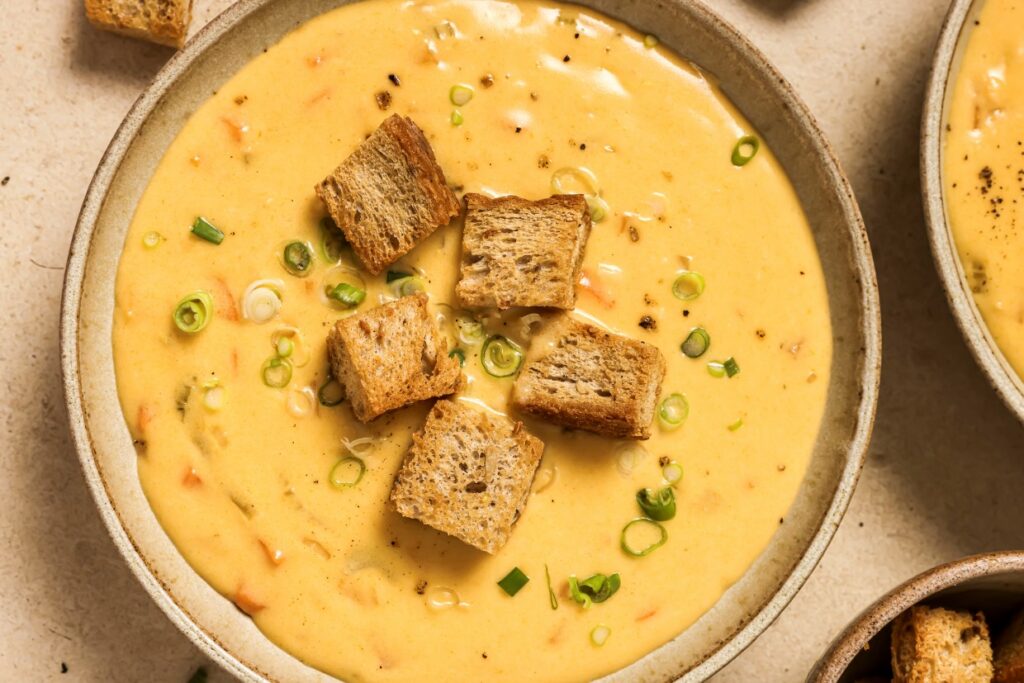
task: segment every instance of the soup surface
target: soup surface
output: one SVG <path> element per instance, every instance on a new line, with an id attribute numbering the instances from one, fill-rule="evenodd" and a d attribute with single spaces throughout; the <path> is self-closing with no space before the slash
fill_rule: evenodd
<path id="1" fill-rule="evenodd" d="M 1018 374 L 1024 375 L 1024 3 L 1019 0 L 987 0 L 972 33 L 957 77 L 950 106 L 944 161 L 946 200 L 952 231 L 967 279 L 977 305 L 995 341 Z"/>
<path id="2" fill-rule="evenodd" d="M 808 223 L 785 173 L 764 145 L 745 166 L 731 161 L 738 138 L 755 132 L 700 70 L 618 22 L 577 7 L 546 2 L 407 2 L 372 0 L 338 9 L 301 26 L 251 62 L 192 115 L 162 160 L 133 218 L 118 272 L 113 345 L 122 407 L 138 448 L 138 474 L 158 519 L 191 565 L 216 589 L 248 613 L 269 638 L 308 664 L 347 680 L 566 681 L 597 677 L 627 665 L 692 625 L 744 573 L 778 528 L 801 483 L 823 415 L 832 350 L 825 282 Z M 388 115 L 409 114 L 425 131 L 450 182 L 457 190 L 545 198 L 557 170 L 575 166 L 592 171 L 608 209 L 589 237 L 576 314 L 661 347 L 669 366 L 661 394 L 687 396 L 690 415 L 675 431 L 655 426 L 648 442 L 622 442 L 526 421 L 547 446 L 529 502 L 507 545 L 492 557 L 391 511 L 387 501 L 394 474 L 429 405 L 413 405 L 363 426 L 344 403 L 330 408 L 314 400 L 326 377 L 325 332 L 344 312 L 326 305 L 323 289 L 357 261 L 343 249 L 340 268 L 321 250 L 323 210 L 312 189 Z M 684 468 L 666 545 L 638 559 L 620 550 L 620 531 L 638 515 L 637 489 L 664 486 L 661 458 Z M 398 266 L 423 272 L 434 312 L 449 318 L 459 257 L 461 224 L 457 220 L 416 247 Z M 513 382 L 483 373 L 477 345 L 466 348 L 464 398 L 504 412 Z M 197 335 L 181 334 L 171 320 L 177 301 L 196 289 L 211 293 L 214 319 Z M 249 284 L 273 278 L 284 303 L 272 321 L 257 324 L 239 314 Z M 621 590 L 587 610 L 569 598 L 567 578 L 619 572 Z M 293 374 L 284 389 L 265 385 L 261 372 L 284 328 L 296 328 Z M 281 264 L 282 245 L 295 238 L 318 245 L 311 275 L 294 278 Z M 483 318 L 485 325 L 529 346 L 528 312 Z M 331 468 L 353 450 L 367 465 L 356 487 L 333 486 Z M 686 268 L 704 276 L 704 293 L 686 301 L 673 296 L 673 281 Z M 681 353 L 680 344 L 697 325 L 708 331 L 711 348 L 696 360 Z M 369 295 L 357 310 L 367 310 L 393 294 L 383 276 L 362 275 Z M 226 233 L 218 246 L 189 234 L 199 214 Z M 517 566 L 531 579 L 513 598 L 495 584 Z M 740 371 L 733 376 L 709 372 L 709 362 L 734 358 Z M 473 99 L 455 107 L 449 90 L 459 83 L 473 88 Z M 604 646 L 592 645 L 589 634 L 600 624 L 611 629 Z M 558 600 L 553 610 L 545 573 Z"/>

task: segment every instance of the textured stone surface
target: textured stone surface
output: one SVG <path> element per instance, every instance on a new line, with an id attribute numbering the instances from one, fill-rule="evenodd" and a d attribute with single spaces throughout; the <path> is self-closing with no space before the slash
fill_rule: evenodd
<path id="1" fill-rule="evenodd" d="M 856 613 L 899 582 L 934 564 L 970 553 L 1023 545 L 1024 430 L 995 397 L 970 357 L 950 316 L 931 262 L 920 205 L 917 160 L 919 111 L 931 53 L 948 2 L 941 0 L 707 0 L 762 48 L 797 88 L 821 122 L 853 182 L 870 231 L 882 290 L 885 354 L 881 403 L 872 451 L 849 512 L 818 569 L 778 622 L 714 681 L 799 681 L 830 640 Z M 4 390 L 0 514 L 0 672 L 14 680 L 145 680 L 183 683 L 204 659 L 150 601 L 123 565 L 92 506 L 68 438 L 60 385 L 57 324 L 63 265 L 79 206 L 94 168 L 125 111 L 172 51 L 91 30 L 77 1 L 6 0 L 0 32 L 0 175 L 11 179 L 0 187 L 0 275 L 6 304 L 1 314 L 7 337 L 0 349 Z M 197 0 L 193 31 L 230 4 L 230 0 Z"/>

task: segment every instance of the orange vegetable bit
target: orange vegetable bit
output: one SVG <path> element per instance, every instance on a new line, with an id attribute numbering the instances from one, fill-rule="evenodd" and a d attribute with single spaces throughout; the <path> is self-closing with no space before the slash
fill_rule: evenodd
<path id="1" fill-rule="evenodd" d="M 235 142 L 239 143 L 243 142 L 245 134 L 249 132 L 249 126 L 247 123 L 237 121 L 233 118 L 222 115 L 221 120 L 226 126 L 231 137 Z"/>
<path id="2" fill-rule="evenodd" d="M 615 304 L 615 300 L 604 284 L 597 277 L 597 276 L 586 269 L 582 269 L 578 284 L 583 293 L 590 295 L 599 303 L 606 308 L 612 308 Z"/>
<path id="3" fill-rule="evenodd" d="M 187 488 L 195 488 L 202 485 L 202 480 L 198 475 L 195 469 L 191 467 L 188 467 L 185 472 L 182 479 L 182 484 Z"/>
<path id="4" fill-rule="evenodd" d="M 271 548 L 263 539 L 256 539 L 269 562 L 275 566 L 279 566 L 283 561 L 285 557 L 284 552 L 277 548 Z"/>
<path id="5" fill-rule="evenodd" d="M 232 600 L 238 608 L 249 616 L 253 616 L 267 607 L 257 599 L 248 587 L 243 584 L 236 590 Z"/>

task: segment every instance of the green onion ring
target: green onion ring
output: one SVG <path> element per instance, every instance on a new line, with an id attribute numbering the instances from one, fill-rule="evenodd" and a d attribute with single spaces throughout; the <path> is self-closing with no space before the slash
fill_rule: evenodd
<path id="1" fill-rule="evenodd" d="M 471 86 L 464 84 L 456 84 L 451 87 L 449 93 L 450 102 L 457 107 L 462 107 L 469 103 L 473 98 L 474 94 L 474 90 Z"/>
<path id="2" fill-rule="evenodd" d="M 329 480 L 332 486 L 341 489 L 355 486 L 360 482 L 366 471 L 366 466 L 363 460 L 354 456 L 346 456 L 337 462 L 330 471 Z M 351 467 L 356 467 L 354 476 L 344 477 L 347 469 L 351 476 Z"/>
<path id="3" fill-rule="evenodd" d="M 341 403 L 345 397 L 344 389 L 340 382 L 332 377 L 328 376 L 327 381 L 318 389 L 318 399 L 321 404 L 328 407 L 332 407 Z"/>
<path id="4" fill-rule="evenodd" d="M 288 243 L 282 248 L 282 262 L 285 269 L 291 274 L 297 277 L 305 277 L 311 272 L 313 263 L 313 249 L 309 244 L 296 240 Z"/>
<path id="5" fill-rule="evenodd" d="M 593 645 L 597 647 L 602 647 L 610 636 L 611 630 L 607 625 L 599 624 L 593 628 L 590 633 L 590 639 Z"/>
<path id="6" fill-rule="evenodd" d="M 265 385 L 272 388 L 282 388 L 288 385 L 291 380 L 293 367 L 291 362 L 287 359 L 275 355 L 265 361 L 261 369 L 261 375 Z"/>
<path id="7" fill-rule="evenodd" d="M 464 117 L 462 113 L 458 109 L 454 109 L 451 114 L 451 122 L 452 126 L 461 126 L 464 122 Z"/>
<path id="8" fill-rule="evenodd" d="M 485 332 L 482 324 L 478 321 L 472 318 L 463 316 L 457 316 L 454 322 L 458 332 L 459 340 L 463 343 L 469 345 L 476 345 L 485 339 Z"/>
<path id="9" fill-rule="evenodd" d="M 662 475 L 667 483 L 673 486 L 677 485 L 682 480 L 684 473 L 683 467 L 675 461 L 671 461 L 662 468 Z"/>
<path id="10" fill-rule="evenodd" d="M 144 247 L 148 249 L 154 249 L 160 245 L 164 238 L 159 232 L 152 231 L 145 234 L 142 241 Z"/>
<path id="11" fill-rule="evenodd" d="M 213 316 L 213 299 L 206 291 L 198 290 L 186 296 L 176 305 L 173 315 L 173 319 L 177 328 L 186 334 L 195 334 L 205 328 Z"/>
<path id="12" fill-rule="evenodd" d="M 738 139 L 733 149 L 731 157 L 732 164 L 738 167 L 744 166 L 752 160 L 758 152 L 760 145 L 760 140 L 755 136 L 749 134 Z"/>
<path id="13" fill-rule="evenodd" d="M 681 345 L 681 350 L 687 357 L 696 359 L 703 355 L 708 349 L 710 345 L 710 337 L 707 331 L 703 328 L 698 327 L 692 329 L 687 337 Z"/>
<path id="14" fill-rule="evenodd" d="M 486 339 L 481 352 L 481 363 L 486 372 L 490 375 L 497 378 L 504 378 L 514 376 L 519 369 L 523 361 L 523 353 L 519 346 L 501 335 L 494 335 Z"/>
<path id="15" fill-rule="evenodd" d="M 721 378 L 726 375 L 726 370 L 723 363 L 716 361 L 710 361 L 707 366 L 708 372 L 712 377 Z"/>
<path id="16" fill-rule="evenodd" d="M 663 429 L 671 431 L 680 427 L 687 418 L 689 410 L 688 400 L 681 393 L 673 393 L 662 401 L 658 408 L 658 420 Z"/>
<path id="17" fill-rule="evenodd" d="M 620 546 L 625 553 L 633 557 L 644 557 L 648 555 L 658 548 L 665 544 L 668 538 L 668 533 L 664 526 L 656 521 L 646 518 L 636 518 L 628 523 L 622 530 L 620 538 Z M 641 549 L 637 549 L 631 546 L 627 538 L 629 530 L 637 525 L 647 525 L 652 526 L 658 529 L 660 534 L 659 540 Z"/>
<path id="18" fill-rule="evenodd" d="M 674 518 L 676 511 L 676 503 L 673 488 L 666 486 L 657 491 L 647 488 L 639 490 L 636 496 L 637 503 L 645 515 L 649 518 L 656 521 L 666 521 Z"/>
<path id="19" fill-rule="evenodd" d="M 681 271 L 672 285 L 672 293 L 678 299 L 685 301 L 693 300 L 700 296 L 704 291 L 706 284 L 704 277 L 699 273 L 692 271 Z"/>

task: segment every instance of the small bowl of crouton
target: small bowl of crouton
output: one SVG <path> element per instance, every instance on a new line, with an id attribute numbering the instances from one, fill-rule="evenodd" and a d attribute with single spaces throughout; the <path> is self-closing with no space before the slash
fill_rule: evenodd
<path id="1" fill-rule="evenodd" d="M 1005 551 L 972 556 L 933 568 L 913 578 L 885 595 L 859 615 L 836 639 L 808 676 L 807 683 L 862 683 L 888 681 L 896 683 L 991 683 L 1013 683 L 1024 680 L 1024 551 Z"/>

